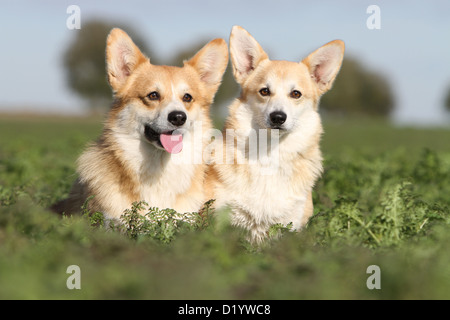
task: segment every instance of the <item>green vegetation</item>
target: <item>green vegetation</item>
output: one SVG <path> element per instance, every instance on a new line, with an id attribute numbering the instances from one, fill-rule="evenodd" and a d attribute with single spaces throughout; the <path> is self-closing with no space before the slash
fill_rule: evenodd
<path id="1" fill-rule="evenodd" d="M 75 162 L 88 141 L 95 139 L 101 131 L 101 119 L 12 117 L 2 116 L 0 120 L 0 299 L 9 299 L 311 299 L 450 299 L 450 231 L 450 130 L 432 129 L 395 128 L 382 121 L 356 120 L 326 122 L 322 146 L 325 159 L 325 172 L 314 191 L 315 214 L 303 231 L 298 233 L 287 232 L 284 226 L 274 226 L 271 231 L 272 239 L 259 249 L 247 244 L 244 233 L 229 226 L 226 212 L 215 212 L 208 206 L 199 214 L 176 215 L 172 210 L 151 208 L 146 203 L 134 203 L 123 217 L 124 225 L 109 230 L 101 226 L 101 215 L 60 217 L 45 208 L 67 194 L 75 177 Z M 81 270 L 81 290 L 68 290 L 66 268 L 77 264 Z M 381 289 L 368 290 L 366 268 L 377 264 L 381 271 Z M 142 219 L 137 213 L 140 207 L 147 211 L 149 219 Z"/>
<path id="2" fill-rule="evenodd" d="M 448 112 L 450 112 L 450 88 L 446 93 L 445 98 L 445 102 L 444 100 L 445 107 Z"/>

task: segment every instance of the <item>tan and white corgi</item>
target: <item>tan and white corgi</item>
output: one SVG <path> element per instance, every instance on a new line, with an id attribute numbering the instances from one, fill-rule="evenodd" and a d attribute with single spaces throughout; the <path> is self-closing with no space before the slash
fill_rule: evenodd
<path id="1" fill-rule="evenodd" d="M 224 144 L 225 152 L 215 158 L 215 162 L 210 169 L 211 185 L 215 183 L 214 192 L 217 207 L 228 205 L 232 210 L 231 222 L 250 231 L 250 239 L 254 242 L 259 242 L 264 239 L 270 226 L 279 223 L 286 225 L 292 222 L 294 230 L 299 230 L 313 213 L 312 189 L 322 170 L 322 158 L 319 146 L 322 130 L 321 120 L 318 111 L 318 105 L 321 95 L 330 89 L 342 63 L 344 51 L 344 43 L 339 40 L 332 41 L 316 50 L 301 62 L 272 61 L 253 37 L 241 27 L 234 26 L 230 38 L 230 53 L 234 76 L 241 87 L 241 95 L 229 108 L 229 115 L 223 132 L 228 136 Z M 267 151 L 264 157 L 260 153 L 263 140 Z"/>
<path id="2" fill-rule="evenodd" d="M 78 177 L 68 198 L 54 205 L 53 209 L 60 213 L 68 213 L 79 212 L 82 205 L 89 196 L 95 196 L 88 203 L 88 210 L 102 212 L 107 219 L 118 219 L 134 201 L 146 201 L 151 207 L 170 208 L 180 212 L 189 212 L 198 211 L 208 199 L 205 193 L 204 187 L 206 166 L 205 161 L 192 161 L 194 154 L 201 154 L 203 148 L 209 141 L 206 134 L 197 145 L 193 139 L 196 129 L 207 133 L 211 126 L 209 115 L 209 109 L 228 63 L 228 48 L 224 39 L 215 39 L 206 45 L 181 67 L 152 65 L 127 34 L 119 29 L 113 29 L 107 37 L 106 60 L 108 81 L 113 90 L 114 102 L 108 114 L 101 137 L 86 150 L 78 160 Z"/>

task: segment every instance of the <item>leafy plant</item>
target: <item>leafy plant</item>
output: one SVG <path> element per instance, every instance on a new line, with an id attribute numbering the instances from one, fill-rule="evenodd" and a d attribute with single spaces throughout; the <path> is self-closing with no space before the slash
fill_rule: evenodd
<path id="1" fill-rule="evenodd" d="M 288 232 L 293 232 L 293 224 L 291 221 L 289 224 L 285 225 L 278 223 L 271 226 L 270 227 L 267 233 L 268 239 L 273 240 L 273 239 L 277 239 L 281 237 Z"/>
<path id="2" fill-rule="evenodd" d="M 209 225 L 209 221 L 211 214 L 211 207 L 212 201 L 208 201 L 199 212 L 185 213 L 180 213 L 168 208 L 164 209 L 160 209 L 155 207 L 150 207 L 145 201 L 133 202 L 131 209 L 126 209 L 124 213 L 120 218 L 121 225 L 116 225 L 116 228 L 123 229 L 128 236 L 133 239 L 137 239 L 143 237 L 148 237 L 164 244 L 168 244 L 174 240 L 178 234 L 186 230 L 193 230 L 204 229 Z"/>

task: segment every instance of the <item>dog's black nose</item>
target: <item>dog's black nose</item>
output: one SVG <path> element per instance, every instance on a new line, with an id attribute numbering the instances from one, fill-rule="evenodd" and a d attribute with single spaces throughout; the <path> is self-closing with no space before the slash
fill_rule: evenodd
<path id="1" fill-rule="evenodd" d="M 168 117 L 168 121 L 172 124 L 176 126 L 181 126 L 186 122 L 187 118 L 187 116 L 185 112 L 181 111 L 173 111 L 169 113 Z"/>
<path id="2" fill-rule="evenodd" d="M 270 114 L 270 118 L 271 124 L 275 126 L 279 126 L 281 125 L 286 121 L 287 117 L 286 113 L 285 113 L 281 111 L 275 111 Z"/>

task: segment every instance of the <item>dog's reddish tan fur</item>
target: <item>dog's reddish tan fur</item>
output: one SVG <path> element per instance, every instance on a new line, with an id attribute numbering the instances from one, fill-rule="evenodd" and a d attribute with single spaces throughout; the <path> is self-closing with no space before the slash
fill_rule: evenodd
<path id="1" fill-rule="evenodd" d="M 181 212 L 198 211 L 208 199 L 204 187 L 206 166 L 205 160 L 198 164 L 191 160 L 184 163 L 174 161 L 198 151 L 191 141 L 183 139 L 183 150 L 178 154 L 172 154 L 162 148 L 161 142 L 150 140 L 144 131 L 149 127 L 159 134 L 177 129 L 167 120 L 167 116 L 172 110 L 185 113 L 188 119 L 180 128 L 193 135 L 196 123 L 200 123 L 204 134 L 210 129 L 209 107 L 219 86 L 228 61 L 228 51 L 224 39 L 216 39 L 207 44 L 192 58 L 184 63 L 184 67 L 162 66 L 152 65 L 123 30 L 113 29 L 107 39 L 106 57 L 108 81 L 114 93 L 114 102 L 105 122 L 103 132 L 98 141 L 90 145 L 78 160 L 78 177 L 68 198 L 54 205 L 53 209 L 60 213 L 70 213 L 79 212 L 81 207 L 89 196 L 94 196 L 88 203 L 88 210 L 103 212 L 108 219 L 118 219 L 126 208 L 130 208 L 134 201 L 145 201 L 151 206 L 162 208 L 171 208 Z M 157 92 L 158 99 L 149 98 L 150 92 Z M 208 139 L 202 139 L 201 149 L 208 143 Z M 183 98 L 188 93 L 193 100 L 187 101 Z"/>
<path id="2" fill-rule="evenodd" d="M 245 162 L 227 164 L 225 160 L 216 158 L 209 177 L 214 181 L 214 195 L 217 207 L 228 205 L 232 210 L 232 224 L 242 227 L 250 231 L 250 240 L 256 242 L 263 241 L 270 226 L 279 223 L 286 225 L 291 222 L 296 230 L 304 226 L 313 213 L 312 189 L 322 170 L 322 158 L 319 144 L 322 132 L 322 127 L 318 109 L 318 105 L 321 95 L 330 89 L 343 61 L 344 43 L 339 40 L 332 41 L 313 52 L 303 61 L 297 62 L 269 60 L 268 56 L 254 38 L 243 28 L 234 26 L 230 36 L 230 52 L 234 75 L 241 88 L 241 96 L 231 104 L 224 131 L 230 129 L 234 132 L 241 132 L 223 143 L 226 149 L 231 146 L 235 160 L 237 155 L 241 155 Z M 278 149 L 266 158 L 273 162 L 279 156 L 278 164 L 272 167 L 265 162 L 260 160 L 251 162 L 245 151 L 238 150 L 236 140 L 248 146 L 250 142 L 250 133 L 266 129 L 269 135 L 280 133 Z M 283 122 L 274 124 L 270 118 L 274 112 L 285 115 Z M 266 175 L 268 169 L 272 170 L 272 174 Z"/>

